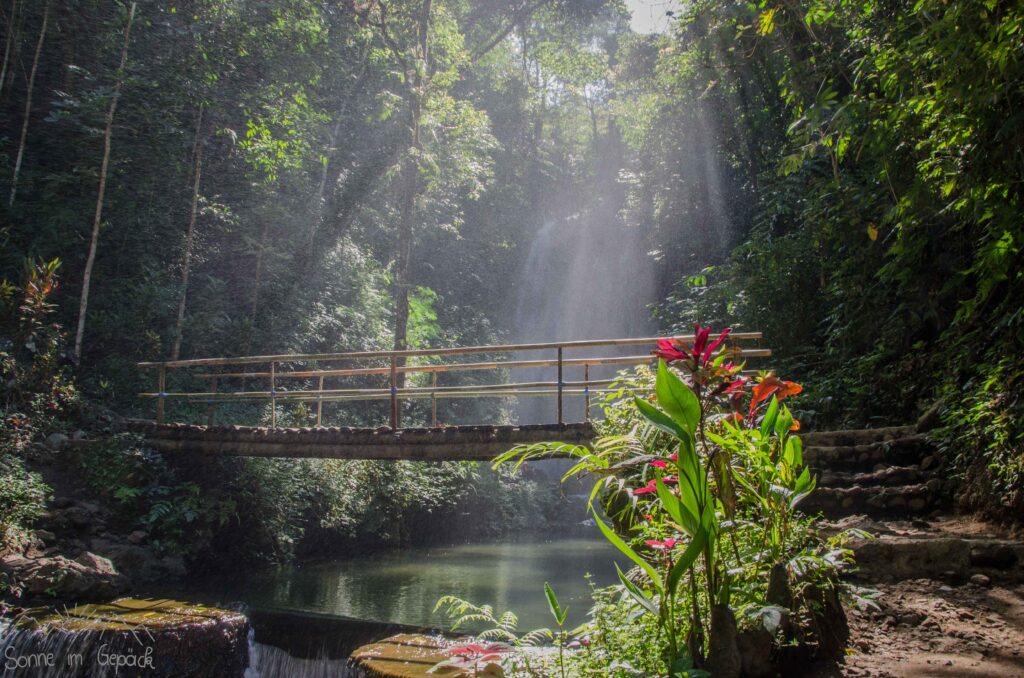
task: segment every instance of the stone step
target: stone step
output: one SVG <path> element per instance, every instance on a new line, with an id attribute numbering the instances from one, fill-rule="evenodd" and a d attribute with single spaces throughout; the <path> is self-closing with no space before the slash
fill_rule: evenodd
<path id="1" fill-rule="evenodd" d="M 1009 583 L 1024 581 L 1024 542 L 1011 540 L 976 538 L 941 535 L 908 536 L 898 535 L 883 535 L 876 538 L 854 540 L 848 545 L 855 553 L 856 569 L 850 574 L 855 578 L 877 581 L 893 581 L 924 578 L 943 580 L 960 584 L 979 574 L 985 578 L 971 580 L 984 582 L 988 580 Z"/>
<path id="2" fill-rule="evenodd" d="M 939 504 L 939 493 L 942 482 L 934 478 L 926 483 L 892 486 L 817 487 L 798 507 L 805 513 L 822 513 L 828 517 L 840 517 L 858 513 L 876 517 L 898 515 L 923 515 L 936 509 Z"/>
<path id="3" fill-rule="evenodd" d="M 859 429 L 828 431 L 808 432 L 801 435 L 805 446 L 826 447 L 841 447 L 856 446 L 887 441 L 914 436 L 916 431 L 915 426 L 894 426 L 874 429 Z"/>
<path id="4" fill-rule="evenodd" d="M 839 471 L 823 470 L 818 475 L 818 486 L 825 488 L 838 488 L 858 486 L 864 487 L 875 486 L 890 486 L 913 485 L 927 482 L 933 478 L 935 472 L 921 469 L 920 465 L 905 465 L 903 466 L 884 466 L 871 471 Z"/>
<path id="5" fill-rule="evenodd" d="M 888 440 L 856 445 L 808 445 L 805 440 L 804 460 L 813 468 L 821 470 L 858 470 L 863 471 L 874 470 L 878 464 L 897 465 L 906 465 L 921 462 L 925 471 L 935 461 L 933 459 L 925 465 L 925 460 L 932 455 L 935 445 L 924 435 L 911 435 Z"/>

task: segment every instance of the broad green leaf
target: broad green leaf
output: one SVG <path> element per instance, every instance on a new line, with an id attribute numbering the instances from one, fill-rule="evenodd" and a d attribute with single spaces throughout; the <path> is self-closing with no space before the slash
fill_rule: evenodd
<path id="1" fill-rule="evenodd" d="M 701 528 L 696 533 L 683 553 L 675 563 L 670 571 L 667 582 L 667 592 L 674 592 L 683 574 L 691 567 L 702 552 L 707 542 L 708 533 L 705 529 Z"/>
<path id="2" fill-rule="evenodd" d="M 662 409 L 687 431 L 692 434 L 696 431 L 700 418 L 701 408 L 699 400 L 692 390 L 684 384 L 680 378 L 668 368 L 667 363 L 663 360 L 659 360 L 656 382 L 656 393 L 659 405 Z"/>
<path id="3" fill-rule="evenodd" d="M 560 627 L 564 624 L 566 617 L 568 608 L 563 609 L 560 605 L 553 589 L 549 583 L 545 582 L 544 588 L 547 599 L 549 605 L 549 609 L 556 622 Z"/>
<path id="4" fill-rule="evenodd" d="M 687 431 L 680 426 L 675 420 L 642 398 L 634 396 L 635 405 L 642 416 L 643 416 L 654 426 L 660 430 L 669 434 L 677 438 L 682 438 L 688 435 Z"/>
<path id="5" fill-rule="evenodd" d="M 620 581 L 625 589 L 636 602 L 653 615 L 661 616 L 657 605 L 623 574 L 617 563 L 616 570 Z"/>
<path id="6" fill-rule="evenodd" d="M 763 439 L 767 439 L 773 429 L 779 413 L 779 401 L 774 395 L 770 404 L 765 414 L 760 427 L 760 432 Z"/>
<path id="7" fill-rule="evenodd" d="M 774 429 L 777 436 L 781 439 L 785 439 L 793 425 L 794 419 L 788 407 L 782 406 L 774 424 Z"/>
<path id="8" fill-rule="evenodd" d="M 592 510 L 593 516 L 599 528 L 607 539 L 621 552 L 642 568 L 649 576 L 656 586 L 660 587 L 660 580 L 658 575 L 654 568 L 627 544 L 597 515 L 596 511 Z"/>

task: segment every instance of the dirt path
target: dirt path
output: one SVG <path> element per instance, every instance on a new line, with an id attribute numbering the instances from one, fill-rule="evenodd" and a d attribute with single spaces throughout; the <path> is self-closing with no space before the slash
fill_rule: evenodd
<path id="1" fill-rule="evenodd" d="M 852 677 L 893 678 L 927 677 L 950 678 L 1024 678 L 1024 586 L 988 587 L 971 583 L 957 587 L 927 578 L 872 586 L 881 593 L 877 600 L 881 610 L 849 610 L 848 615 L 852 631 L 850 655 L 838 675 Z"/>

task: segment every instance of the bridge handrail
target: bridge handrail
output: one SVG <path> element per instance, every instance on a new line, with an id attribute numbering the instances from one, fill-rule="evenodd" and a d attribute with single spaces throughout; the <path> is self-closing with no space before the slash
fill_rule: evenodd
<path id="1" fill-rule="evenodd" d="M 428 349 L 417 349 L 370 351 L 315 354 L 289 354 L 224 358 L 207 358 L 170 361 L 141 362 L 136 365 L 140 368 L 174 368 L 279 362 L 311 362 L 392 357 L 397 358 L 423 356 L 458 355 L 486 353 L 501 353 L 553 349 L 568 350 L 593 347 L 651 345 L 663 338 L 674 338 L 686 341 L 694 341 L 694 334 L 671 337 L 660 336 L 652 337 L 603 340 L 579 340 L 575 341 L 474 346 L 468 347 L 448 347 Z M 738 332 L 729 335 L 730 341 L 758 340 L 762 338 L 762 332 Z"/>
<path id="2" fill-rule="evenodd" d="M 652 345 L 661 339 L 672 338 L 692 343 L 694 335 L 680 335 L 675 337 L 653 337 L 401 350 L 395 351 L 369 351 L 311 354 L 289 354 L 227 358 L 209 358 L 137 363 L 141 369 L 157 369 L 157 391 L 138 394 L 141 398 L 157 399 L 156 421 L 163 424 L 165 400 L 178 399 L 207 403 L 208 425 L 213 424 L 215 402 L 269 399 L 271 406 L 271 428 L 276 427 L 276 401 L 316 401 L 316 426 L 322 425 L 322 402 L 356 400 L 391 400 L 391 428 L 399 428 L 399 399 L 431 398 L 433 424 L 437 422 L 437 398 L 551 396 L 557 397 L 558 424 L 563 423 L 563 396 L 583 394 L 588 418 L 591 396 L 609 392 L 614 379 L 590 380 L 589 367 L 601 365 L 636 365 L 653 362 L 653 355 L 611 356 L 566 359 L 563 352 L 574 349 Z M 437 386 L 437 374 L 457 371 L 557 367 L 557 380 L 492 384 Z M 167 392 L 166 375 L 169 369 L 261 364 L 269 364 L 269 371 L 237 372 L 204 372 L 192 376 L 211 381 L 209 391 L 189 392 Z M 557 350 L 557 358 L 537 360 L 507 360 L 429 365 L 409 365 L 404 362 L 407 357 L 509 353 L 551 349 Z M 389 358 L 389 367 L 290 370 L 278 371 L 279 365 L 372 359 Z M 324 389 L 325 377 L 390 375 L 389 388 L 358 388 Z M 219 379 L 270 379 L 270 390 L 221 392 L 216 389 Z M 278 379 L 318 378 L 317 390 L 277 390 Z M 400 387 L 399 374 L 431 373 L 433 384 L 428 387 Z M 766 357 L 771 355 L 770 348 L 731 348 L 737 358 Z M 737 332 L 729 335 L 730 342 L 754 341 L 762 338 L 761 332 Z M 566 381 L 563 377 L 564 367 L 583 366 L 583 381 Z"/>

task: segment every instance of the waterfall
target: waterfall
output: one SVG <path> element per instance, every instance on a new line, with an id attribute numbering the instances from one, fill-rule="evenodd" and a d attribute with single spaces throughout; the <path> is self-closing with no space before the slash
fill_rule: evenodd
<path id="1" fill-rule="evenodd" d="M 354 672 L 349 669 L 346 659 L 332 659 L 324 655 L 313 658 L 302 658 L 294 657 L 284 650 L 273 646 L 256 642 L 254 630 L 249 630 L 248 647 L 249 666 L 245 671 L 244 678 L 358 678 L 360 672 Z"/>

